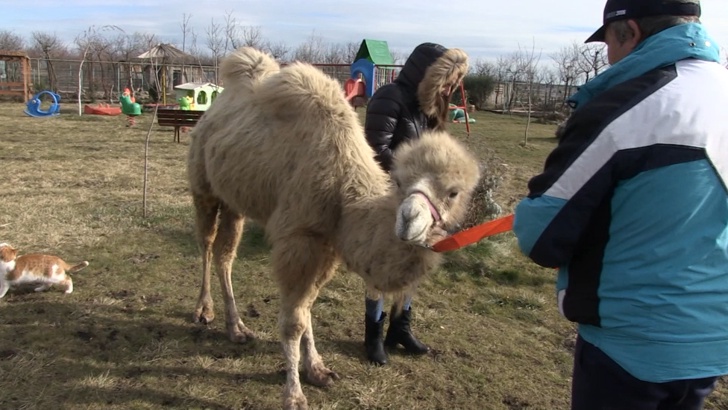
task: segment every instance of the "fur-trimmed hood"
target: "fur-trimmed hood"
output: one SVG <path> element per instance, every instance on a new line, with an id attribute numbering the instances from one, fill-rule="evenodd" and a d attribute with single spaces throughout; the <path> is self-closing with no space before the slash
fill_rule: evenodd
<path id="1" fill-rule="evenodd" d="M 427 117 L 438 120 L 438 126 L 444 124 L 448 113 L 448 101 L 444 101 L 440 91 L 443 85 L 448 84 L 456 85 L 461 81 L 468 71 L 468 56 L 463 50 L 455 48 L 449 49 L 434 43 L 423 43 L 416 47 L 406 61 L 396 81 L 406 86 L 416 95 L 420 109 Z"/>

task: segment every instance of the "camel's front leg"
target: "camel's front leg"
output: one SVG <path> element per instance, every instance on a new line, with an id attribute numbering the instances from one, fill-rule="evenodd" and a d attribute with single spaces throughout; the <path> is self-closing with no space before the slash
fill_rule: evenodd
<path id="1" fill-rule="evenodd" d="M 327 387 L 332 384 L 334 380 L 339 380 L 338 374 L 326 367 L 315 346 L 312 323 L 312 317 L 311 310 L 320 290 L 333 276 L 335 272 L 335 263 L 332 256 L 331 263 L 327 266 L 322 266 L 322 272 L 318 278 L 314 286 L 314 291 L 309 297 L 307 305 L 307 325 L 302 338 L 304 359 L 304 367 L 306 371 L 307 379 L 311 384 L 321 387 Z"/>
<path id="2" fill-rule="evenodd" d="M 286 385 L 283 394 L 284 410 L 303 410 L 308 408 L 306 398 L 302 390 L 299 377 L 300 345 L 301 339 L 306 327 L 306 316 L 305 307 L 299 306 L 288 306 L 281 309 L 279 320 L 281 329 L 282 345 L 286 363 L 285 367 L 286 375 Z"/>
<path id="3" fill-rule="evenodd" d="M 286 386 L 283 394 L 284 408 L 288 410 L 299 410 L 309 408 L 299 380 L 299 367 L 302 337 L 304 339 L 305 365 L 308 379 L 315 385 L 328 386 L 337 375 L 325 367 L 315 347 L 311 324 L 311 307 L 318 294 L 318 291 L 334 272 L 335 256 L 331 247 L 309 236 L 301 237 L 293 236 L 273 243 L 273 259 L 274 271 L 278 280 L 281 293 L 281 309 L 279 319 L 283 349 L 286 361 Z"/>
<path id="4" fill-rule="evenodd" d="M 246 327 L 240 317 L 237 309 L 231 280 L 233 263 L 244 225 L 244 218 L 223 205 L 220 210 L 220 218 L 217 237 L 214 243 L 214 253 L 225 306 L 225 314 L 227 333 L 232 342 L 243 343 L 255 337 L 254 333 Z"/>
<path id="5" fill-rule="evenodd" d="M 339 379 L 338 374 L 326 367 L 315 346 L 312 325 L 311 314 L 309 309 L 308 314 L 307 326 L 303 336 L 304 367 L 306 371 L 307 379 L 311 384 L 320 387 L 329 387 L 334 381 Z"/>

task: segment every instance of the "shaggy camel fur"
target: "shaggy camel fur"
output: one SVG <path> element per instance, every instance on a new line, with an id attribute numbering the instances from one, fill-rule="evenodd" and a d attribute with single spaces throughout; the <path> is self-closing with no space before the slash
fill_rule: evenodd
<path id="1" fill-rule="evenodd" d="M 197 234 L 202 252 L 203 281 L 194 316 L 195 321 L 209 323 L 214 317 L 210 288 L 210 272 L 213 259 L 224 292 L 226 327 L 232 341 L 243 342 L 254 336 L 240 318 L 235 303 L 230 273 L 246 217 L 264 225 L 267 241 L 272 245 L 272 268 L 280 290 L 279 323 L 288 376 L 283 396 L 285 409 L 307 409 L 298 374 L 301 346 L 306 377 L 313 385 L 326 386 L 339 376 L 325 366 L 315 347 L 310 310 L 322 286 L 332 277 L 339 260 L 363 278 L 370 292 L 400 292 L 413 289 L 426 273 L 438 265 L 440 256 L 426 247 L 442 239 L 463 215 L 480 173 L 475 159 L 458 143 L 443 132 L 424 135 L 420 140 L 398 150 L 392 180 L 378 166 L 354 111 L 345 99 L 341 85 L 312 66 L 298 63 L 280 69 L 272 57 L 250 48 L 241 48 L 225 59 L 221 69 L 226 89 L 194 128 L 188 160 L 188 174 L 196 212 Z"/>

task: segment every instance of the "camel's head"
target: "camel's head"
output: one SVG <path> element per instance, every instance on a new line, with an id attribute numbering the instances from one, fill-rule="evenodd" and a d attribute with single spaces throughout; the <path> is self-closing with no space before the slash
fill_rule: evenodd
<path id="1" fill-rule="evenodd" d="M 15 266 L 15 260 L 17 256 L 18 250 L 14 248 L 10 245 L 6 243 L 0 243 L 0 275 L 5 275 L 9 272 L 13 270 Z"/>
<path id="2" fill-rule="evenodd" d="M 477 160 L 458 142 L 446 132 L 425 132 L 421 138 L 408 143 L 398 148 L 395 155 L 392 177 L 398 188 L 400 203 L 397 213 L 396 226 L 396 234 L 401 240 L 418 245 L 429 247 L 458 229 L 464 217 L 473 192 L 479 179 L 479 169 Z"/>

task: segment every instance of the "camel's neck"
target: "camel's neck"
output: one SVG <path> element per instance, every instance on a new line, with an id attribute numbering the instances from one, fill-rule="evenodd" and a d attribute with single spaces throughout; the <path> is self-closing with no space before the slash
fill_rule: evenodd
<path id="1" fill-rule="evenodd" d="M 398 203 L 391 196 L 379 196 L 345 207 L 339 227 L 336 242 L 336 247 L 348 269 L 356 273 L 364 279 L 368 287 L 383 292 L 397 292 L 416 285 L 423 276 L 437 267 L 440 259 L 439 255 L 430 250 L 403 242 L 395 234 L 396 215 Z"/>

